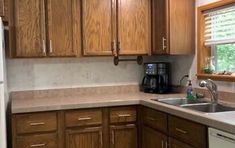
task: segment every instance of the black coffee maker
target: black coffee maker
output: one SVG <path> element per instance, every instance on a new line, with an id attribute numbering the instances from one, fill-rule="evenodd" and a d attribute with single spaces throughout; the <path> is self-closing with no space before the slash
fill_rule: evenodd
<path id="1" fill-rule="evenodd" d="M 145 75 L 142 82 L 142 87 L 144 91 L 144 92 L 149 93 L 158 93 L 160 94 L 165 93 L 169 93 L 170 91 L 170 63 L 164 62 L 156 62 L 154 63 L 145 63 L 144 65 L 144 69 Z"/>

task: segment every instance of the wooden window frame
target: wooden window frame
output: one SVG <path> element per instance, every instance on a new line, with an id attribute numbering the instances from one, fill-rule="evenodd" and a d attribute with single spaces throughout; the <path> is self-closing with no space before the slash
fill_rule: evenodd
<path id="1" fill-rule="evenodd" d="M 235 0 L 223 0 L 216 2 L 206 5 L 197 8 L 197 34 L 198 32 L 197 41 L 197 63 L 197 75 L 196 75 L 198 79 L 210 79 L 220 81 L 224 81 L 235 82 L 235 76 L 233 75 L 226 75 L 210 74 L 206 74 L 203 72 L 203 68 L 205 64 L 205 57 L 211 56 L 211 48 L 204 45 L 204 36 L 205 22 L 203 12 L 208 10 L 235 3 Z"/>

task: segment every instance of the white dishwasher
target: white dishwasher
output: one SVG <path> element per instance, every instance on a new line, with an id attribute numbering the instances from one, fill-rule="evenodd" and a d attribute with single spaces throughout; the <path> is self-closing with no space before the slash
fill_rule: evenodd
<path id="1" fill-rule="evenodd" d="M 235 135 L 221 131 L 216 129 L 210 128 L 209 129 L 209 148 L 235 148 Z"/>

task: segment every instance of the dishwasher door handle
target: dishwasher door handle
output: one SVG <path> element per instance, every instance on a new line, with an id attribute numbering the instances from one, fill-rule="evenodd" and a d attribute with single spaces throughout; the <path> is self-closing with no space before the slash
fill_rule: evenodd
<path id="1" fill-rule="evenodd" d="M 229 137 L 225 135 L 218 133 L 215 134 L 216 137 L 230 142 L 235 143 L 235 139 L 231 137 Z"/>

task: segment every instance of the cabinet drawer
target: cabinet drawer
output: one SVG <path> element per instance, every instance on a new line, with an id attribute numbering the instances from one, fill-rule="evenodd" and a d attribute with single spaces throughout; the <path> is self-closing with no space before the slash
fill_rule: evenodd
<path id="1" fill-rule="evenodd" d="M 136 120 L 136 107 L 117 107 L 119 108 L 114 108 L 110 109 L 110 122 L 113 123 L 131 122 L 135 122 Z"/>
<path id="2" fill-rule="evenodd" d="M 48 113 L 36 113 L 28 114 L 16 115 L 16 124 L 17 134 L 32 133 L 41 132 L 56 131 L 57 129 L 57 115 L 55 112 L 52 112 Z"/>
<path id="3" fill-rule="evenodd" d="M 205 148 L 207 144 L 206 142 L 207 140 L 206 131 L 206 127 L 200 124 L 190 121 L 172 116 L 169 116 L 169 135 L 173 137 L 191 145 L 194 147 L 199 148 Z"/>
<path id="4" fill-rule="evenodd" d="M 55 134 L 44 134 L 40 135 L 35 135 L 25 136 L 21 136 L 17 137 L 16 142 L 16 148 L 57 148 L 57 135 Z"/>
<path id="5" fill-rule="evenodd" d="M 94 125 L 98 125 L 102 124 L 102 110 L 100 109 L 93 109 L 89 110 L 83 110 L 71 111 L 67 111 L 65 114 L 65 121 L 66 127 L 74 127 L 79 126 Z"/>
<path id="6" fill-rule="evenodd" d="M 143 111 L 142 115 L 143 123 L 148 126 L 155 129 L 159 130 L 165 133 L 167 133 L 167 114 L 161 112 L 148 108 L 144 108 Z"/>

